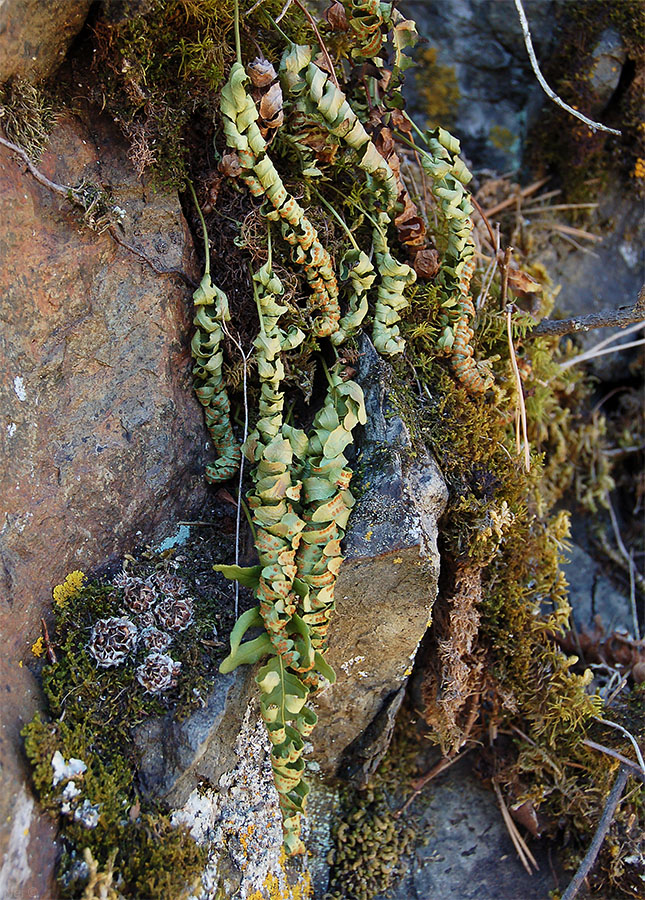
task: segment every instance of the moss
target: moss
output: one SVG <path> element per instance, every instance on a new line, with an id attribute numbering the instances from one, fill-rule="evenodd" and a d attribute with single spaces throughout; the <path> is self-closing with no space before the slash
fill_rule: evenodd
<path id="1" fill-rule="evenodd" d="M 40 87 L 20 78 L 15 78 L 0 88 L 0 114 L 2 118 L 2 127 L 7 139 L 23 147 L 34 162 L 38 161 L 48 141 L 49 135 L 55 121 L 55 108 L 46 92 Z"/>
<path id="2" fill-rule="evenodd" d="M 169 652 L 182 663 L 182 674 L 176 689 L 161 695 L 146 694 L 135 678 L 135 669 L 145 651 L 139 650 L 125 664 L 100 670 L 87 649 L 92 626 L 98 619 L 125 613 L 122 590 L 104 581 L 90 580 L 72 581 L 70 577 L 54 591 L 55 629 L 51 638 L 59 661 L 42 669 L 42 680 L 48 707 L 47 720 L 38 714 L 24 730 L 25 750 L 32 766 L 32 779 L 43 806 L 60 820 L 64 851 L 58 868 L 62 896 L 77 897 L 83 893 L 87 876 L 84 855 L 87 848 L 101 871 L 106 872 L 116 849 L 113 861 L 115 883 L 123 897 L 178 898 L 186 895 L 203 867 L 205 855 L 183 828 L 173 828 L 163 807 L 140 794 L 136 784 L 137 759 L 132 732 L 147 717 L 164 714 L 170 707 L 179 719 L 200 705 L 224 648 L 213 641 L 214 627 L 221 626 L 223 609 L 211 592 L 204 594 L 193 581 L 194 622 L 188 629 L 175 635 Z M 63 793 L 69 781 L 68 777 L 53 785 L 52 757 L 58 751 L 66 762 L 73 758 L 82 761 L 87 770 L 72 780 L 81 793 L 70 801 Z M 131 564 L 131 570 L 144 578 L 168 565 L 168 557 L 145 553 L 143 558 Z M 97 812 L 96 826 L 89 828 L 78 818 L 81 805 L 86 802 Z M 179 567 L 189 587 L 193 579 Z"/>
<path id="3" fill-rule="evenodd" d="M 131 144 L 130 156 L 139 174 L 150 172 L 159 186 L 183 187 L 190 168 L 198 161 L 209 159 L 213 136 L 213 112 L 227 69 L 233 58 L 233 0 L 151 0 L 141 12 L 137 4 L 115 21 L 100 17 L 93 27 L 94 56 L 93 71 L 87 85 L 89 95 L 116 119 Z M 275 17 L 282 8 L 281 0 L 268 0 L 250 20 L 245 17 L 242 3 L 242 41 L 245 58 L 253 58 L 260 48 L 270 59 L 282 53 L 282 37 L 268 26 L 263 10 Z M 297 41 L 305 41 L 312 35 L 301 12 L 294 4 L 286 14 L 281 26 Z M 197 138 L 202 142 L 202 151 L 196 155 L 194 147 Z M 79 77 L 88 78 L 82 69 Z"/>
<path id="4" fill-rule="evenodd" d="M 386 893 L 396 881 L 402 859 L 411 851 L 417 837 L 413 824 L 395 815 L 401 802 L 401 788 L 406 786 L 415 771 L 415 757 L 419 747 L 404 729 L 398 727 L 389 750 L 366 789 L 359 790 L 346 786 L 340 792 L 340 812 L 332 833 L 334 845 L 329 857 L 331 867 L 328 900 L 370 900 L 378 894 Z"/>

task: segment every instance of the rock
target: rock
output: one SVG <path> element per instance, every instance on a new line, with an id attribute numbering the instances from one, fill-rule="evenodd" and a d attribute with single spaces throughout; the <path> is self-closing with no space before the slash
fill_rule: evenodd
<path id="1" fill-rule="evenodd" d="M 588 79 L 594 95 L 594 111 L 599 112 L 603 110 L 611 98 L 618 85 L 623 66 L 627 58 L 627 50 L 620 34 L 612 28 L 607 28 L 601 34 L 592 54 L 592 68 Z"/>
<path id="2" fill-rule="evenodd" d="M 190 372 L 190 292 L 178 278 L 158 276 L 140 259 L 114 243 L 108 234 L 98 235 L 80 224 L 79 215 L 69 204 L 37 183 L 11 153 L 0 147 L 0 213 L 3 225 L 0 241 L 0 355 L 2 362 L 0 381 L 0 498 L 0 630 L 3 636 L 0 675 L 3 726 L 0 738 L 0 856 L 7 844 L 14 797 L 25 777 L 19 732 L 35 711 L 39 689 L 27 666 L 30 647 L 40 633 L 39 619 L 50 608 L 52 588 L 72 569 L 88 570 L 144 541 L 162 540 L 176 520 L 200 515 L 207 496 L 202 474 L 206 453 L 206 435 L 199 406 L 192 396 Z M 125 210 L 124 236 L 164 266 L 193 270 L 192 241 L 176 194 L 154 193 L 138 182 L 127 161 L 127 148 L 110 123 L 95 114 L 90 128 L 71 116 L 59 121 L 40 165 L 45 175 L 63 184 L 78 184 L 83 177 L 111 188 L 114 202 Z M 49 871 L 41 855 L 37 857 L 37 872 Z"/>
<path id="3" fill-rule="evenodd" d="M 446 110 L 447 116 L 441 124 L 445 125 L 449 118 L 456 123 L 453 130 L 462 143 L 465 154 L 476 162 L 477 167 L 487 167 L 501 172 L 519 168 L 528 126 L 545 99 L 532 71 L 523 40 L 519 19 L 512 3 L 491 0 L 406 0 L 405 13 L 416 20 L 419 32 L 426 41 L 421 48 L 431 47 L 437 51 L 437 64 L 454 72 L 459 98 L 453 110 Z M 561 0 L 523 0 L 538 58 L 544 60 L 554 39 L 556 9 Z M 414 88 L 409 92 L 414 112 L 423 119 L 426 111 L 416 93 L 426 74 L 422 64 L 416 71 Z M 445 86 L 437 85 L 439 92 Z"/>
<path id="4" fill-rule="evenodd" d="M 388 745 L 373 732 L 367 739 L 375 742 L 372 754 L 363 745 L 352 748 L 363 756 L 358 771 L 350 756 L 343 760 L 344 752 L 364 731 L 385 705 L 389 705 L 407 680 L 420 641 L 426 629 L 436 593 L 439 564 L 436 542 L 437 522 L 447 502 L 447 489 L 435 461 L 424 451 L 415 452 L 409 432 L 389 386 L 396 382 L 391 367 L 378 356 L 370 341 L 364 337 L 357 378 L 365 393 L 368 422 L 357 442 L 358 452 L 352 489 L 358 497 L 345 540 L 345 558 L 336 587 L 336 614 L 330 631 L 328 660 L 337 673 L 337 683 L 317 696 L 315 703 L 320 722 L 313 734 L 314 756 L 327 776 L 337 775 L 342 762 L 361 779 L 376 764 Z"/>
<path id="5" fill-rule="evenodd" d="M 54 72 L 61 63 L 69 46 L 84 24 L 92 0 L 5 0 L 0 6 L 0 85 L 15 76 L 33 80 L 44 78 Z"/>
<path id="6" fill-rule="evenodd" d="M 566 562 L 562 567 L 569 586 L 569 602 L 572 608 L 572 614 L 578 633 L 584 628 L 593 628 L 594 618 L 599 615 L 607 634 L 617 629 L 627 632 L 633 632 L 629 598 L 620 593 L 607 578 L 601 574 L 601 568 L 597 562 L 579 546 L 572 544 L 566 553 Z"/>
<path id="7" fill-rule="evenodd" d="M 419 836 L 414 852 L 401 861 L 405 876 L 396 884 L 392 884 L 387 894 L 388 900 L 409 900 L 414 897 L 429 900 L 524 900 L 542 900 L 556 887 L 547 856 L 547 848 L 529 838 L 529 846 L 540 866 L 539 871 L 529 876 L 522 867 L 505 826 L 494 793 L 485 787 L 469 770 L 468 760 L 464 760 L 428 784 L 405 814 Z M 385 900 L 385 895 L 380 895 L 374 900 Z"/>
<path id="8" fill-rule="evenodd" d="M 216 784 L 221 776 L 235 765 L 234 747 L 240 731 L 244 714 L 256 691 L 251 667 L 241 666 L 232 673 L 218 677 L 202 708 L 182 721 L 175 721 L 171 712 L 167 717 L 147 720 L 135 730 L 134 736 L 139 756 L 139 780 L 142 790 L 150 795 L 161 798 L 174 808 L 181 807 L 198 784 L 204 781 Z"/>

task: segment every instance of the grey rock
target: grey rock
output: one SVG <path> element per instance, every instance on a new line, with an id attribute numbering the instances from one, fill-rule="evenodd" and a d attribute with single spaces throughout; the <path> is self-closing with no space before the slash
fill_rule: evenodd
<path id="1" fill-rule="evenodd" d="M 623 65 L 627 58 L 627 50 L 619 33 L 612 28 L 608 28 L 603 31 L 592 53 L 593 62 L 589 77 L 590 85 L 595 96 L 594 111 L 601 111 L 607 104 L 619 83 Z"/>
<path id="2" fill-rule="evenodd" d="M 415 829 L 425 840 L 417 844 L 414 853 L 401 861 L 405 876 L 387 892 L 388 900 L 521 900 L 543 900 L 556 887 L 545 848 L 529 838 L 530 848 L 541 868 L 529 876 L 521 866 L 503 821 L 494 793 L 482 785 L 469 770 L 467 759 L 427 785 L 406 814 Z M 385 900 L 384 894 L 374 900 Z"/>
<path id="3" fill-rule="evenodd" d="M 0 6 L 0 84 L 15 76 L 33 80 L 43 78 L 53 73 L 61 63 L 69 46 L 84 24 L 93 0 L 5 0 Z"/>
<path id="4" fill-rule="evenodd" d="M 595 617 L 599 616 L 607 633 L 617 629 L 627 632 L 633 631 L 629 598 L 616 589 L 610 581 L 602 575 L 599 564 L 579 546 L 573 544 L 566 553 L 566 561 L 562 568 L 569 585 L 569 601 L 572 608 L 572 615 L 577 629 L 593 627 Z"/>
<path id="5" fill-rule="evenodd" d="M 236 761 L 234 747 L 249 700 L 255 694 L 252 667 L 242 666 L 227 675 L 222 675 L 217 678 L 210 693 L 205 699 L 205 705 L 182 721 L 176 721 L 171 712 L 166 717 L 148 720 L 136 729 L 134 737 L 139 756 L 139 779 L 142 790 L 149 795 L 161 798 L 176 808 L 182 806 L 195 787 L 202 782 L 217 783 L 221 775 L 233 768 Z"/>
<path id="6" fill-rule="evenodd" d="M 372 732 L 373 752 L 369 752 L 366 745 L 355 744 L 361 763 L 352 764 L 351 758 L 342 756 L 406 682 L 420 641 L 426 629 L 436 591 L 440 560 L 436 546 L 437 522 L 447 502 L 447 488 L 435 461 L 424 451 L 417 452 L 391 389 L 395 380 L 391 367 L 379 357 L 368 339 L 364 337 L 357 379 L 364 390 L 369 421 L 357 441 L 358 452 L 353 489 L 359 498 L 349 524 L 345 545 L 346 559 L 340 571 L 336 591 L 336 614 L 330 631 L 328 660 L 338 674 L 336 684 L 316 697 L 319 725 L 312 735 L 315 756 L 327 776 L 336 776 L 341 765 L 355 772 L 367 772 L 378 760 L 388 745 Z M 387 715 L 380 721 L 387 726 Z"/>
<path id="7" fill-rule="evenodd" d="M 488 0 L 407 0 L 404 5 L 405 13 L 416 20 L 419 32 L 427 42 L 423 46 L 436 47 L 438 64 L 453 67 L 460 96 L 454 116 L 455 132 L 462 142 L 464 152 L 477 166 L 503 171 L 519 168 L 528 127 L 545 99 L 532 71 L 525 47 L 518 17 L 512 1 Z M 562 0 L 523 0 L 538 59 L 546 59 L 555 37 L 555 11 Z M 424 112 L 417 100 L 414 85 L 423 82 L 424 73 L 421 67 L 414 71 L 408 96 L 414 110 L 422 119 Z"/>

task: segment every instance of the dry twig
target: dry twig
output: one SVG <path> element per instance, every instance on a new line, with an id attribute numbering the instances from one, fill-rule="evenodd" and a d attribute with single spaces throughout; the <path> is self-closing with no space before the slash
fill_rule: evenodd
<path id="1" fill-rule="evenodd" d="M 628 779 L 628 769 L 621 763 L 618 774 L 609 794 L 602 815 L 588 851 L 570 883 L 562 896 L 561 900 L 574 900 L 587 876 L 591 870 L 613 819 Z"/>
<path id="2" fill-rule="evenodd" d="M 537 872 L 539 867 L 529 848 L 519 832 L 507 808 L 498 784 L 494 780 L 493 787 L 497 797 L 504 823 L 515 848 L 519 858 L 523 866 L 529 875 L 533 874 L 531 867 L 531 863 Z"/>
<path id="3" fill-rule="evenodd" d="M 522 439 L 524 451 L 524 462 L 526 471 L 530 472 L 530 452 L 527 423 L 526 408 L 524 398 L 522 381 L 518 366 L 513 342 L 512 327 L 512 316 L 513 304 L 508 304 L 506 308 L 507 330 L 510 360 L 516 384 L 518 406 L 522 432 Z M 517 444 L 517 448 L 518 456 L 523 451 L 518 437 Z"/>
<path id="4" fill-rule="evenodd" d="M 533 70 L 540 85 L 549 98 L 559 106 L 589 126 L 593 131 L 600 130 L 612 134 L 621 136 L 621 131 L 605 126 L 588 118 L 564 102 L 552 89 L 546 81 L 539 67 L 533 46 L 529 26 L 521 0 L 514 0 L 521 24 L 524 40 L 531 64 Z"/>
<path id="5" fill-rule="evenodd" d="M 305 15 L 309 22 L 318 42 L 328 67 L 331 80 L 338 89 L 340 88 L 331 57 L 319 31 L 315 21 L 311 14 L 300 0 L 293 0 Z"/>
<path id="6" fill-rule="evenodd" d="M 638 765 L 617 751 L 604 745 L 600 744 L 589 739 L 583 739 L 582 742 L 584 745 L 610 756 L 620 762 L 629 769 L 629 773 L 644 783 L 645 783 L 645 775 Z"/>
<path id="7" fill-rule="evenodd" d="M 528 336 L 547 335 L 560 336 L 572 333 L 583 332 L 602 327 L 623 327 L 635 323 L 639 323 L 645 320 L 645 285 L 639 294 L 639 298 L 633 306 L 604 310 L 584 316 L 560 320 L 543 319 Z M 632 333 L 628 331 L 622 334 Z"/>

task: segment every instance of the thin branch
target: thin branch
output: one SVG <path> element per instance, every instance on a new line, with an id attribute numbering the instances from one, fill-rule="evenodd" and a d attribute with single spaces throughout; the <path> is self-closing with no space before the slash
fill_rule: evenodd
<path id="1" fill-rule="evenodd" d="M 629 769 L 631 775 L 637 778 L 645 784 L 645 776 L 639 766 L 631 760 L 621 754 L 617 751 L 604 745 L 600 744 L 589 739 L 583 739 L 582 743 L 590 748 L 603 753 L 616 759 Z"/>
<path id="2" fill-rule="evenodd" d="M 628 779 L 628 769 L 621 764 L 618 774 L 609 794 L 602 815 L 588 851 L 570 883 L 562 896 L 561 900 L 574 900 L 587 876 L 591 870 L 613 819 Z"/>
<path id="3" fill-rule="evenodd" d="M 584 316 L 575 317 L 561 320 L 543 319 L 527 337 L 542 335 L 562 336 L 568 334 L 587 331 L 603 327 L 624 327 L 631 324 L 643 322 L 645 318 L 645 293 L 642 288 L 638 301 L 632 306 L 613 309 L 607 309 Z"/>
<path id="4" fill-rule="evenodd" d="M 559 106 L 586 124 L 594 131 L 599 130 L 616 135 L 621 136 L 621 131 L 603 125 L 588 118 L 564 102 L 551 88 L 546 81 L 539 67 L 533 46 L 529 26 L 521 0 L 514 0 L 521 24 L 524 40 L 533 71 L 540 85 L 549 98 Z"/>
<path id="5" fill-rule="evenodd" d="M 635 601 L 635 594 L 634 589 L 635 583 L 636 569 L 632 555 L 628 552 L 621 535 L 618 522 L 609 492 L 606 492 L 605 498 L 610 516 L 612 527 L 618 548 L 629 567 L 630 581 L 630 602 L 634 633 L 634 637 L 637 642 L 640 638 L 640 635 L 637 611 Z"/>
<path id="6" fill-rule="evenodd" d="M 0 136 L 0 144 L 17 153 L 23 160 L 32 175 L 37 181 L 50 190 L 68 199 L 73 199 L 73 189 L 69 187 L 53 182 L 40 172 L 33 163 L 24 149 Z"/>
<path id="7" fill-rule="evenodd" d="M 443 758 L 436 763 L 429 771 L 412 782 L 413 792 L 408 798 L 405 803 L 393 816 L 398 819 L 408 808 L 413 801 L 422 791 L 426 784 L 457 762 L 462 760 L 475 746 L 470 746 L 463 750 L 455 756 L 451 758 Z"/>
<path id="8" fill-rule="evenodd" d="M 498 784 L 493 780 L 493 787 L 499 804 L 503 819 L 505 825 L 521 862 L 528 874 L 532 876 L 531 862 L 537 872 L 539 866 L 518 830 L 507 808 Z"/>
<path id="9" fill-rule="evenodd" d="M 194 289 L 197 287 L 197 283 L 182 270 L 177 268 L 167 268 L 161 267 L 143 251 L 123 239 L 116 230 L 115 226 L 110 226 L 107 230 L 115 242 L 147 263 L 157 275 L 178 275 L 186 284 Z"/>
<path id="10" fill-rule="evenodd" d="M 481 217 L 488 231 L 491 241 L 491 245 L 494 249 L 495 245 L 495 236 L 492 229 L 491 225 L 486 213 L 473 195 L 471 195 L 470 199 L 477 211 Z"/>
<path id="11" fill-rule="evenodd" d="M 628 738 L 634 748 L 637 758 L 643 774 L 645 777 L 645 762 L 639 746 L 634 737 L 628 730 L 619 724 L 610 720 L 606 720 L 598 717 L 598 722 L 615 729 Z"/>
<path id="12" fill-rule="evenodd" d="M 500 202 L 486 211 L 486 215 L 490 218 L 511 206 L 516 202 L 516 196 L 514 195 Z M 521 197 L 525 199 L 545 185 L 550 180 L 550 176 L 541 179 L 527 186 L 520 191 Z M 560 189 L 549 192 L 539 196 L 536 200 L 541 202 L 547 198 L 561 193 Z"/>
<path id="13" fill-rule="evenodd" d="M 313 17 L 300 0 L 295 0 L 296 4 L 305 15 L 309 22 L 316 37 L 324 57 L 329 68 L 330 77 L 336 88 L 340 89 L 339 85 L 331 57 L 327 48 L 321 36 L 316 23 Z"/>
<path id="14" fill-rule="evenodd" d="M 524 453 L 524 462 L 526 471 L 530 472 L 530 451 L 528 435 L 526 409 L 523 392 L 523 387 L 513 343 L 512 326 L 512 304 L 509 304 L 506 308 L 508 342 L 511 365 L 516 384 L 517 396 L 517 400 L 521 424 Z M 521 452 L 521 446 L 518 440 L 518 456 Z"/>
<path id="15" fill-rule="evenodd" d="M 222 321 L 222 330 L 236 346 L 243 360 L 243 391 L 244 421 L 242 447 L 246 442 L 248 435 L 249 415 L 247 385 L 247 373 L 248 363 L 252 350 L 245 354 L 240 341 L 227 329 L 226 322 Z M 240 539 L 244 466 L 244 453 L 242 452 L 240 458 L 236 515 L 235 550 L 235 564 L 239 566 Z M 237 618 L 239 611 L 239 582 L 235 580 L 235 617 Z"/>

